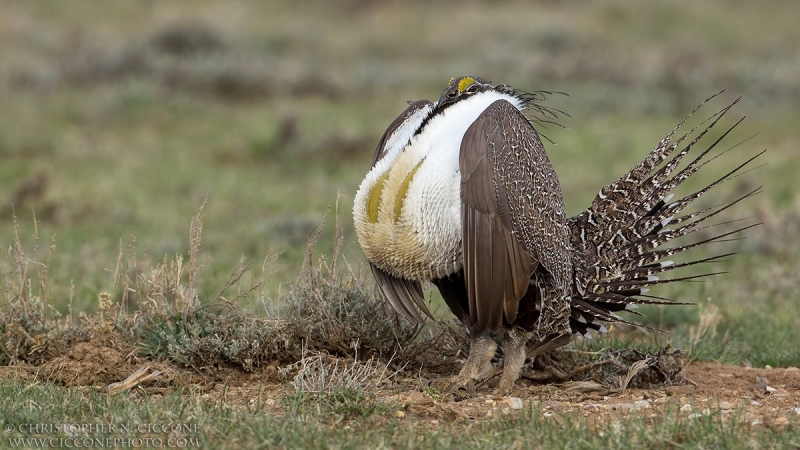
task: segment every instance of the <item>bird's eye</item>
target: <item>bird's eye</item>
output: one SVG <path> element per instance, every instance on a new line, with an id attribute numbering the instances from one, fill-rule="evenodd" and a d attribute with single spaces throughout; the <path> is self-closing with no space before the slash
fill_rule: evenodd
<path id="1" fill-rule="evenodd" d="M 473 84 L 465 91 L 468 93 L 473 93 L 477 92 L 477 86 Z"/>

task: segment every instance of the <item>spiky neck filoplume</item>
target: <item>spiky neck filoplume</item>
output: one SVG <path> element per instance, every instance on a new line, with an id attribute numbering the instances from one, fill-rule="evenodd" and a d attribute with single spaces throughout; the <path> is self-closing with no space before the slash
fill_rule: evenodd
<path id="1" fill-rule="evenodd" d="M 487 79 L 475 76 L 462 76 L 451 78 L 447 87 L 443 90 L 430 115 L 428 115 L 418 128 L 417 133 L 421 132 L 430 120 L 454 104 L 468 99 L 480 93 L 491 92 L 509 96 L 515 99 L 520 110 L 527 110 L 529 119 L 535 123 L 549 123 L 559 125 L 554 121 L 563 115 L 569 116 L 562 111 L 545 105 L 546 97 L 555 93 L 564 94 L 559 92 L 545 91 L 537 91 L 529 92 L 514 88 L 506 84 L 494 85 Z"/>

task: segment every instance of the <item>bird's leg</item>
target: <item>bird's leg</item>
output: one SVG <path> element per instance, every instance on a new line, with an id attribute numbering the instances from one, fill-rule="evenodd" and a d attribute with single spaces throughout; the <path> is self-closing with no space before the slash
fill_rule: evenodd
<path id="1" fill-rule="evenodd" d="M 517 328 L 514 328 L 506 333 L 502 342 L 502 346 L 505 357 L 501 378 L 493 394 L 498 395 L 508 395 L 512 390 L 526 359 L 530 358 L 534 358 L 538 355 L 562 346 L 570 342 L 572 336 L 568 335 L 555 334 L 550 336 L 544 340 L 529 348 L 528 349 L 526 343 L 534 333 L 529 333 Z"/>
<path id="2" fill-rule="evenodd" d="M 505 332 L 501 343 L 504 355 L 503 371 L 499 382 L 492 394 L 504 396 L 510 394 L 518 377 L 526 359 L 527 342 L 534 334 L 515 327 Z"/>
<path id="3" fill-rule="evenodd" d="M 454 392 L 460 388 L 466 388 L 470 394 L 474 393 L 474 382 L 479 379 L 483 374 L 491 369 L 491 360 L 496 352 L 497 344 L 487 331 L 475 335 L 471 338 L 470 351 L 467 361 L 458 375 L 445 390 L 446 394 Z"/>
<path id="4" fill-rule="evenodd" d="M 525 359 L 529 359 L 533 360 L 537 356 L 543 353 L 565 345 L 570 342 L 571 336 L 567 335 L 560 335 L 556 334 L 549 337 L 543 341 L 539 342 L 534 345 L 527 348 Z M 479 386 L 504 371 L 504 366 L 497 366 L 482 375 L 482 379 L 476 384 Z"/>

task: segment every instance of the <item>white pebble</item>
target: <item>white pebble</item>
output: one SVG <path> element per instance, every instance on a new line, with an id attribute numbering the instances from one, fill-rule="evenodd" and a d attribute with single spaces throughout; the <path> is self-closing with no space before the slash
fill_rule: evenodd
<path id="1" fill-rule="evenodd" d="M 634 407 L 637 408 L 649 408 L 650 406 L 650 402 L 647 400 L 641 400 L 639 401 L 635 401 L 634 403 Z"/>
<path id="2" fill-rule="evenodd" d="M 685 412 L 692 411 L 693 409 L 693 407 L 689 404 L 688 403 L 681 406 L 680 409 L 681 412 Z"/>
<path id="3" fill-rule="evenodd" d="M 506 399 L 506 403 L 508 404 L 511 409 L 521 409 L 523 405 L 523 402 L 521 398 L 513 397 L 509 397 L 511 398 Z"/>

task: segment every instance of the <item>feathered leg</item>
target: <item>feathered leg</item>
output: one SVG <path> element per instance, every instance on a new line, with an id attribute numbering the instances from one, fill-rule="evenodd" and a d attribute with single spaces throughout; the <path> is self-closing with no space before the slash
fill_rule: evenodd
<path id="1" fill-rule="evenodd" d="M 503 371 L 499 382 L 496 388 L 493 392 L 494 395 L 500 395 L 504 396 L 510 394 L 518 377 L 526 359 L 526 355 L 527 341 L 533 336 L 533 332 L 527 332 L 519 328 L 515 327 L 503 333 L 505 334 L 501 343 L 504 355 Z"/>
<path id="2" fill-rule="evenodd" d="M 522 367 L 526 359 L 532 359 L 541 354 L 567 344 L 571 341 L 571 335 L 552 335 L 544 340 L 529 347 L 526 344 L 523 348 L 523 354 L 521 358 L 516 347 L 517 343 L 516 339 L 533 333 L 526 333 L 521 330 L 516 329 L 516 338 L 512 338 L 504 339 L 503 346 L 505 357 L 504 365 L 502 367 L 497 367 L 484 374 L 484 380 L 487 381 L 502 371 L 501 379 L 497 387 L 493 393 L 496 395 L 508 395 L 513 389 L 514 384 L 518 378 Z M 522 341 L 524 345 L 530 336 Z M 514 355 L 510 358 L 509 359 L 509 355 Z M 515 368 L 518 363 L 519 366 Z"/>
<path id="3" fill-rule="evenodd" d="M 482 375 L 492 369 L 491 360 L 495 354 L 497 345 L 493 338 L 486 332 L 473 334 L 470 344 L 470 352 L 467 361 L 457 377 L 455 378 L 445 390 L 446 394 L 454 392 L 460 388 L 466 388 L 470 394 L 474 393 L 474 385 L 475 381 L 480 379 Z"/>

